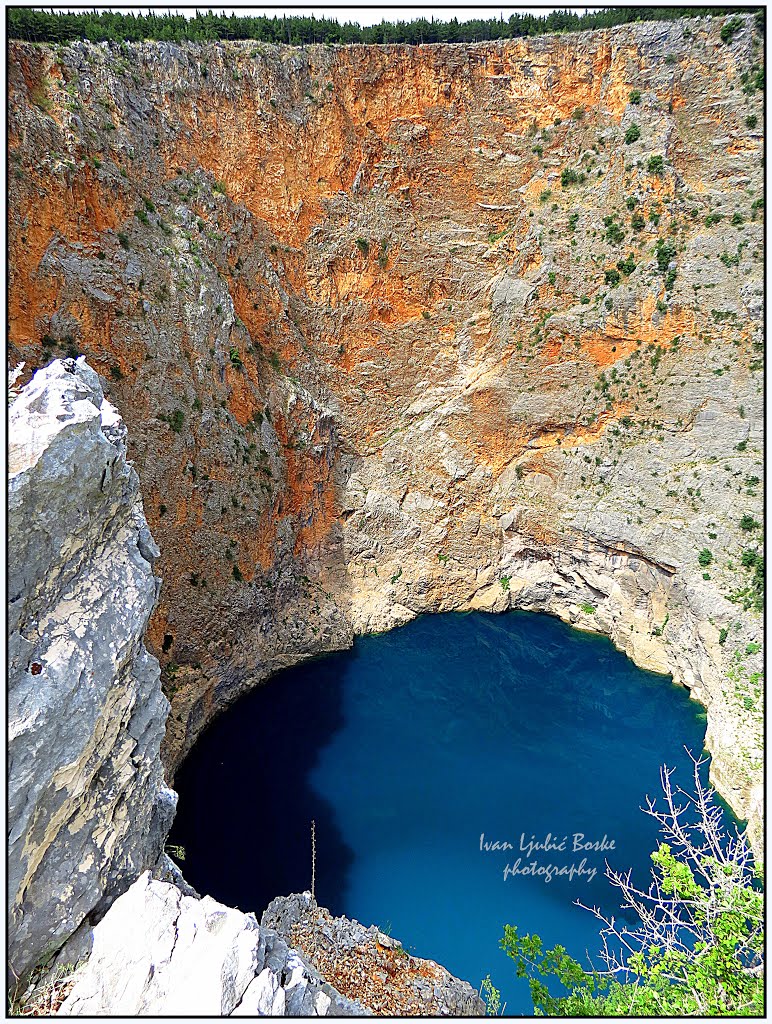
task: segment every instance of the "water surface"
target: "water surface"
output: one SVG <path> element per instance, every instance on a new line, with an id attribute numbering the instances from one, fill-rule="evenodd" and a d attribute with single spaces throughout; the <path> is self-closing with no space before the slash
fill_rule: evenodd
<path id="1" fill-rule="evenodd" d="M 354 648 L 286 671 L 239 701 L 208 729 L 178 773 L 179 809 L 171 840 L 186 847 L 185 876 L 200 891 L 259 915 L 272 897 L 311 888 L 310 821 L 317 822 L 316 895 L 330 910 L 388 930 L 417 955 L 433 959 L 476 986 L 489 973 L 512 1014 L 533 1012 L 526 982 L 514 978 L 513 963 L 497 948 L 505 922 L 541 936 L 547 945 L 562 944 L 579 960 L 599 950 L 598 926 L 591 914 L 573 904 L 574 899 L 618 913 L 616 893 L 603 877 L 606 858 L 613 868 L 633 868 L 636 879 L 646 882 L 657 841 L 657 824 L 640 810 L 647 795 L 660 795 L 659 769 L 663 762 L 678 769 L 676 778 L 687 787 L 693 770 L 684 748 L 701 753 L 704 731 L 700 707 L 666 677 L 639 670 L 604 638 L 579 632 L 546 615 L 512 612 L 497 616 L 478 613 L 425 616 L 394 632 L 357 639 Z M 520 857 L 520 867 L 584 869 L 573 876 L 503 875 Z M 614 843 L 614 850 L 573 852 L 575 834 L 585 842 Z M 566 849 L 530 854 L 520 846 L 547 840 Z M 483 842 L 509 843 L 516 849 L 480 851 Z"/>

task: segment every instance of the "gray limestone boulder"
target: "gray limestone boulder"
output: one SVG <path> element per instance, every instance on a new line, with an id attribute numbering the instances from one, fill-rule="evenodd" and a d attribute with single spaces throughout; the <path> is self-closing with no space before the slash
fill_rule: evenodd
<path id="1" fill-rule="evenodd" d="M 175 810 L 176 795 L 165 787 L 159 752 L 169 706 L 160 689 L 158 661 L 146 651 L 142 638 L 161 583 L 152 573 L 152 559 L 157 553 L 144 516 L 137 477 L 126 457 L 125 428 L 115 409 L 104 398 L 98 375 L 81 360 L 57 360 L 36 373 L 9 409 L 8 571 L 9 715 L 8 821 L 9 960 L 17 976 L 50 957 L 92 914 L 97 916 L 148 867 L 158 861 Z"/>

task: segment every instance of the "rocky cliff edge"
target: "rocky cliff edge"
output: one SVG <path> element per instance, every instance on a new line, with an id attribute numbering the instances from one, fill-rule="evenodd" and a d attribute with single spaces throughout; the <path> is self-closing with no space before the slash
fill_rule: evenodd
<path id="1" fill-rule="evenodd" d="M 158 552 L 144 516 L 137 475 L 125 457 L 125 428 L 113 406 L 104 399 L 98 375 L 81 360 L 56 360 L 38 373 L 10 406 L 8 518 L 9 570 L 9 759 L 8 782 L 10 966 L 18 976 L 53 952 L 90 916 L 102 912 L 144 869 L 158 862 L 176 805 L 176 795 L 165 786 L 159 752 L 169 705 L 160 689 L 158 661 L 147 652 L 142 638 L 160 586 L 151 569 Z"/>

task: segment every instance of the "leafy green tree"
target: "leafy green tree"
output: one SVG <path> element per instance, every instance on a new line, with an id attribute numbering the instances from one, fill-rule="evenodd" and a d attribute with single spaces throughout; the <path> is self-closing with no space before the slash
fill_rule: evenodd
<path id="1" fill-rule="evenodd" d="M 724 827 L 722 811 L 700 778 L 701 760 L 694 759 L 694 793 L 672 788 L 672 769 L 662 768 L 661 775 L 667 809 L 660 811 L 650 799 L 645 811 L 659 822 L 664 841 L 652 855 L 652 881 L 646 892 L 633 884 L 630 874 L 607 869 L 608 880 L 622 892 L 622 907 L 635 912 L 638 923 L 630 929 L 592 907 L 592 912 L 602 923 L 602 967 L 586 970 L 559 945 L 545 951 L 539 936 L 519 935 L 516 928 L 506 925 L 501 946 L 515 962 L 518 977 L 528 977 L 536 1013 L 558 1016 L 764 1016 L 764 895 L 745 834 L 736 829 L 730 838 Z M 542 978 L 556 977 L 568 994 L 553 997 Z M 687 823 L 689 808 L 695 823 Z"/>

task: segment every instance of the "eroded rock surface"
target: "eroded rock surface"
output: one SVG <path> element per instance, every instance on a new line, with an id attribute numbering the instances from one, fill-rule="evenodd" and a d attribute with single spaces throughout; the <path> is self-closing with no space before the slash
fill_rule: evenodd
<path id="1" fill-rule="evenodd" d="M 169 704 L 161 692 L 159 662 L 145 650 L 142 638 L 160 586 L 151 568 L 158 553 L 144 517 L 137 475 L 125 459 L 125 426 L 103 395 L 98 376 L 82 360 L 56 361 L 37 373 L 14 401 L 9 412 L 8 573 L 9 611 L 8 701 L 9 705 L 8 827 L 9 963 L 18 976 L 55 950 L 91 915 L 100 912 L 146 868 L 158 862 L 176 805 L 176 795 L 164 785 L 159 751 Z"/>
<path id="2" fill-rule="evenodd" d="M 209 896 L 199 900 L 184 895 L 173 885 L 152 879 L 148 872 L 135 882 L 94 929 L 94 950 L 59 1013 L 64 1015 L 95 1016 L 111 1015 L 120 1016 L 359 1016 L 366 1015 L 361 1006 L 341 996 L 272 930 L 259 926 L 254 916 L 219 904 Z"/>
<path id="3" fill-rule="evenodd" d="M 459 980 L 435 962 L 412 956 L 396 938 L 382 933 L 376 926 L 365 927 L 355 920 L 333 916 L 307 892 L 274 899 L 262 915 L 261 925 L 276 931 L 342 992 L 356 1000 L 376 1015 L 404 1017 L 413 1016 L 485 1016 L 485 1003 L 468 982 Z"/>
<path id="4" fill-rule="evenodd" d="M 166 584 L 149 633 L 172 705 L 164 756 L 172 771 L 211 716 L 278 668 L 427 612 L 468 608 L 545 610 L 608 635 L 640 665 L 671 673 L 705 704 L 713 779 L 761 846 L 762 637 L 754 564 L 762 545 L 763 91 L 757 87 L 764 49 L 751 16 L 739 15 L 741 28 L 722 41 L 722 17 L 641 23 L 604 31 L 469 45 L 287 48 L 252 43 L 12 46 L 9 51 L 11 354 L 34 368 L 62 349 L 87 352 L 125 417 Z"/>

